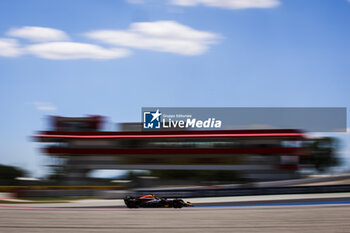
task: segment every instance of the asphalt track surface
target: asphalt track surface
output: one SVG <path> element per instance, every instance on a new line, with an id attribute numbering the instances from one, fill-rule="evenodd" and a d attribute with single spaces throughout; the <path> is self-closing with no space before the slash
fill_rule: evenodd
<path id="1" fill-rule="evenodd" d="M 65 205 L 48 206 L 42 205 L 26 205 L 22 204 L 10 205 L 0 205 L 0 232 L 156 232 L 199 232 L 203 233 L 210 232 L 350 232 L 350 195 L 320 196 L 315 195 L 315 198 L 299 196 L 299 198 L 292 196 L 283 199 L 279 196 L 274 199 L 270 198 L 261 198 L 255 201 L 253 197 L 244 201 L 233 201 L 229 199 L 219 199 L 218 203 L 204 198 L 201 204 L 198 200 L 195 208 L 171 209 L 128 209 L 118 205 L 105 206 L 106 201 L 102 201 L 98 204 L 93 202 L 88 205 L 73 206 Z"/>

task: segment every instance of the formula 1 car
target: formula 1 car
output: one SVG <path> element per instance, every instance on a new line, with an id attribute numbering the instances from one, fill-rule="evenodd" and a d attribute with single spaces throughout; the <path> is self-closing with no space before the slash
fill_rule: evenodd
<path id="1" fill-rule="evenodd" d="M 185 202 L 181 199 L 175 199 L 159 198 L 154 195 L 148 195 L 137 198 L 136 198 L 129 196 L 125 197 L 124 200 L 125 203 L 128 208 L 178 208 L 194 206 L 189 202 Z"/>

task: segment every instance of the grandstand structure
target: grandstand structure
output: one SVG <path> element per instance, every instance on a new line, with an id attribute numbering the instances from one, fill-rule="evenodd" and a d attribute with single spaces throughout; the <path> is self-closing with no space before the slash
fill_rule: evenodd
<path id="1" fill-rule="evenodd" d="M 245 178 L 255 180 L 276 180 L 298 178 L 299 162 L 301 156 L 307 155 L 308 151 L 301 145 L 306 139 L 304 132 L 294 129 L 229 130 L 181 130 L 163 131 L 141 130 L 141 124 L 122 124 L 122 130 L 116 131 L 107 131 L 101 130 L 105 119 L 99 116 L 92 116 L 75 118 L 50 116 L 51 126 L 49 130 L 37 132 L 33 136 L 36 141 L 46 144 L 42 149 L 45 154 L 63 161 L 61 165 L 64 169 L 67 176 L 72 180 L 84 179 L 90 171 L 99 169 L 150 170 L 231 170 L 237 171 Z"/>

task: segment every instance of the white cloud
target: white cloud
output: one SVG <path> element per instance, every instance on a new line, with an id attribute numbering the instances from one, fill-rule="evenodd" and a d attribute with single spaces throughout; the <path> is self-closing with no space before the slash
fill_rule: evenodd
<path id="1" fill-rule="evenodd" d="M 98 30 L 86 33 L 87 37 L 98 40 L 104 43 L 112 45 L 112 48 L 105 48 L 97 44 L 62 41 L 69 39 L 65 32 L 53 28 L 35 27 L 24 27 L 8 30 L 7 35 L 28 39 L 37 43 L 24 43 L 21 47 L 15 39 L 0 38 L 0 56 L 16 57 L 25 54 L 33 55 L 41 58 L 61 60 L 74 59 L 111 59 L 129 56 L 131 53 L 130 49 L 120 47 L 128 47 L 132 48 L 174 53 L 184 55 L 198 55 L 204 53 L 208 49 L 210 45 L 218 42 L 220 36 L 210 32 L 196 30 L 192 28 L 178 23 L 174 21 L 158 21 L 154 22 L 144 22 L 134 23 L 126 30 Z"/>
<path id="2" fill-rule="evenodd" d="M 102 47 L 96 45 L 83 43 L 69 42 L 51 42 L 45 43 L 31 45 L 26 48 L 26 51 L 29 53 L 42 58 L 51 59 L 63 60 L 72 59 L 110 59 L 124 57 L 130 55 L 130 53 L 128 50 L 119 48 L 110 49 L 106 49 Z"/>
<path id="3" fill-rule="evenodd" d="M 60 30 L 54 29 L 52 28 L 42 27 L 24 26 L 26 27 L 16 28 L 10 29 L 7 33 L 8 36 L 10 36 L 22 38 L 37 42 L 57 41 L 61 41 L 68 40 L 69 36 L 64 32 Z"/>
<path id="4" fill-rule="evenodd" d="M 0 38 L 0 56 L 12 57 L 16 57 L 21 55 L 21 49 L 20 51 L 19 45 L 16 40 L 12 39 L 2 38 Z"/>
<path id="5" fill-rule="evenodd" d="M 40 111 L 56 111 L 57 109 L 53 104 L 46 102 L 35 102 L 33 103 L 36 109 Z"/>
<path id="6" fill-rule="evenodd" d="M 146 22 L 132 23 L 129 30 L 103 30 L 93 31 L 85 34 L 90 38 L 98 40 L 102 42 L 114 45 L 143 49 L 165 52 L 175 53 L 185 55 L 196 55 L 204 53 L 208 48 L 209 44 L 216 43 L 220 36 L 209 32 L 196 30 L 184 25 L 178 23 L 174 21 L 157 21 L 155 22 Z"/>
<path id="7" fill-rule="evenodd" d="M 269 8 L 276 7 L 280 5 L 280 1 L 278 0 L 170 0 L 170 3 L 174 5 L 185 6 L 192 6 L 203 5 L 211 7 L 219 7 L 229 9 L 236 9 L 257 8 Z"/>

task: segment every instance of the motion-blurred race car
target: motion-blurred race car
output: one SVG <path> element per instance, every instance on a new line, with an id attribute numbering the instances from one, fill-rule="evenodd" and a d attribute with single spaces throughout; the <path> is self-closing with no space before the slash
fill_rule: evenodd
<path id="1" fill-rule="evenodd" d="M 128 208 L 178 208 L 194 206 L 189 202 L 185 202 L 181 199 L 175 199 L 159 198 L 154 195 L 146 195 L 138 198 L 130 197 L 132 196 L 127 196 L 124 200 L 125 203 Z"/>

